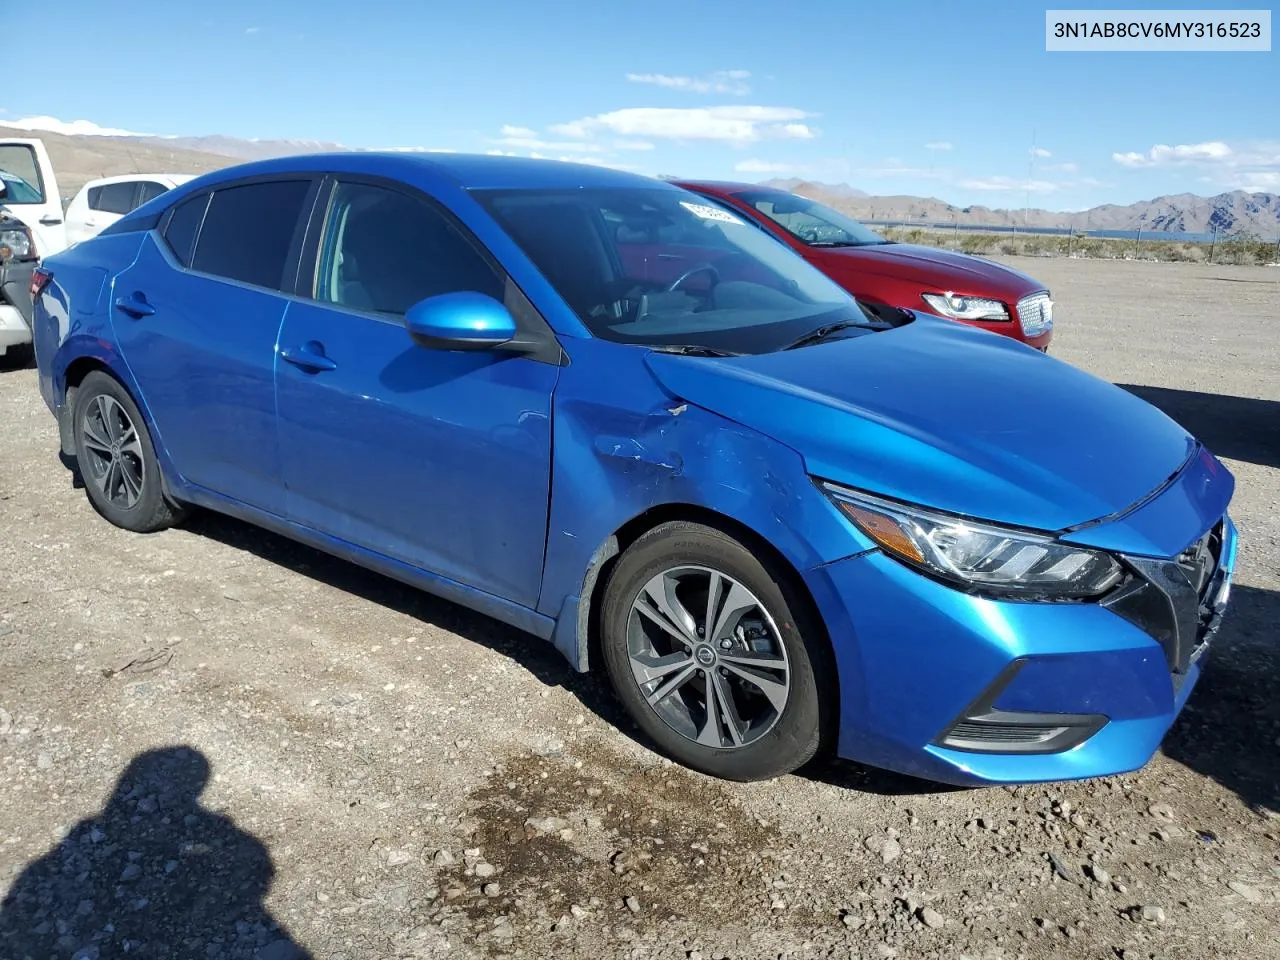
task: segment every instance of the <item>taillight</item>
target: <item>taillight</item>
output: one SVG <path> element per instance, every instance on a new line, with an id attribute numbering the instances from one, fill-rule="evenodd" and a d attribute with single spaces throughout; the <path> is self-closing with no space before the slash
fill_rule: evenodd
<path id="1" fill-rule="evenodd" d="M 50 283 L 53 277 L 53 273 L 47 269 L 42 267 L 36 267 L 32 275 L 30 289 L 31 297 L 33 302 L 40 296 Z"/>

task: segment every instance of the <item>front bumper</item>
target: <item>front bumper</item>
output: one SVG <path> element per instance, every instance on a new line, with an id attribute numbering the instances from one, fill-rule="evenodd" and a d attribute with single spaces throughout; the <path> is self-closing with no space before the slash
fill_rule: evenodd
<path id="1" fill-rule="evenodd" d="M 922 576 L 877 550 L 813 569 L 806 578 L 834 641 L 841 689 L 839 755 L 852 760 L 933 780 L 964 785 L 1024 783 L 1097 777 L 1136 770 L 1146 764 L 1183 707 L 1200 674 L 1203 653 L 1221 621 L 1235 564 L 1236 532 L 1229 519 L 1223 517 L 1216 565 L 1203 590 L 1204 611 L 1196 610 L 1195 643 L 1174 653 L 1149 631 L 1155 621 L 1118 613 L 1098 603 L 1019 603 L 971 596 Z"/>

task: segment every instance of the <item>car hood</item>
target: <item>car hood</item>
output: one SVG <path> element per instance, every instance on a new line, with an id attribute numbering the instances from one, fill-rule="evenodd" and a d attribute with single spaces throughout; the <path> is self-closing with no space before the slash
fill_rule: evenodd
<path id="1" fill-rule="evenodd" d="M 897 329 L 768 354 L 723 359 L 650 353 L 645 360 L 664 388 L 676 396 L 766 434 L 798 451 L 812 475 L 871 492 L 962 515 L 1053 532 L 1122 512 L 1165 483 L 1188 459 L 1197 444 L 1184 430 L 1154 407 L 1126 391 L 1006 337 L 918 314 L 916 320 Z"/>
<path id="2" fill-rule="evenodd" d="M 1026 274 L 994 261 L 936 248 L 911 244 L 892 243 L 881 245 L 840 248 L 814 248 L 814 257 L 838 270 L 843 265 L 862 273 L 875 273 L 918 282 L 938 288 L 939 292 L 958 290 L 963 292 L 995 294 L 1015 302 L 1025 295 L 1046 289 L 1045 285 Z"/>

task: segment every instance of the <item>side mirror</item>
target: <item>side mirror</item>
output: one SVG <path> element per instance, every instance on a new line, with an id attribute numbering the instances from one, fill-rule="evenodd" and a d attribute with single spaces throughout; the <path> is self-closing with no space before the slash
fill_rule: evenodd
<path id="1" fill-rule="evenodd" d="M 489 296 L 474 292 L 455 292 L 427 298 L 410 307 L 405 316 L 406 329 L 414 342 L 424 347 L 449 350 L 481 350 L 499 347 L 516 337 L 518 330 L 514 319 L 505 306 Z"/>

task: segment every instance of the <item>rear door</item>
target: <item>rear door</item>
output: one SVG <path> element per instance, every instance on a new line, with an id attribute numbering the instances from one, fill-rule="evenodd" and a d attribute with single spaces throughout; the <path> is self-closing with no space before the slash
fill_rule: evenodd
<path id="1" fill-rule="evenodd" d="M 6 196 L 0 200 L 0 206 L 29 227 L 36 242 L 38 255 L 45 257 L 60 252 L 67 246 L 62 205 L 55 174 L 45 146 L 40 139 L 0 139 L 0 178 L 6 187 Z"/>
<path id="2" fill-rule="evenodd" d="M 303 234 L 319 180 L 309 174 L 240 181 L 197 194 L 176 205 L 147 237 L 134 264 L 117 276 L 111 296 L 117 340 L 172 463 L 187 482 L 273 514 L 285 513 L 276 431 L 274 375 L 276 341 L 286 302 L 282 286 L 292 288 Z"/>

